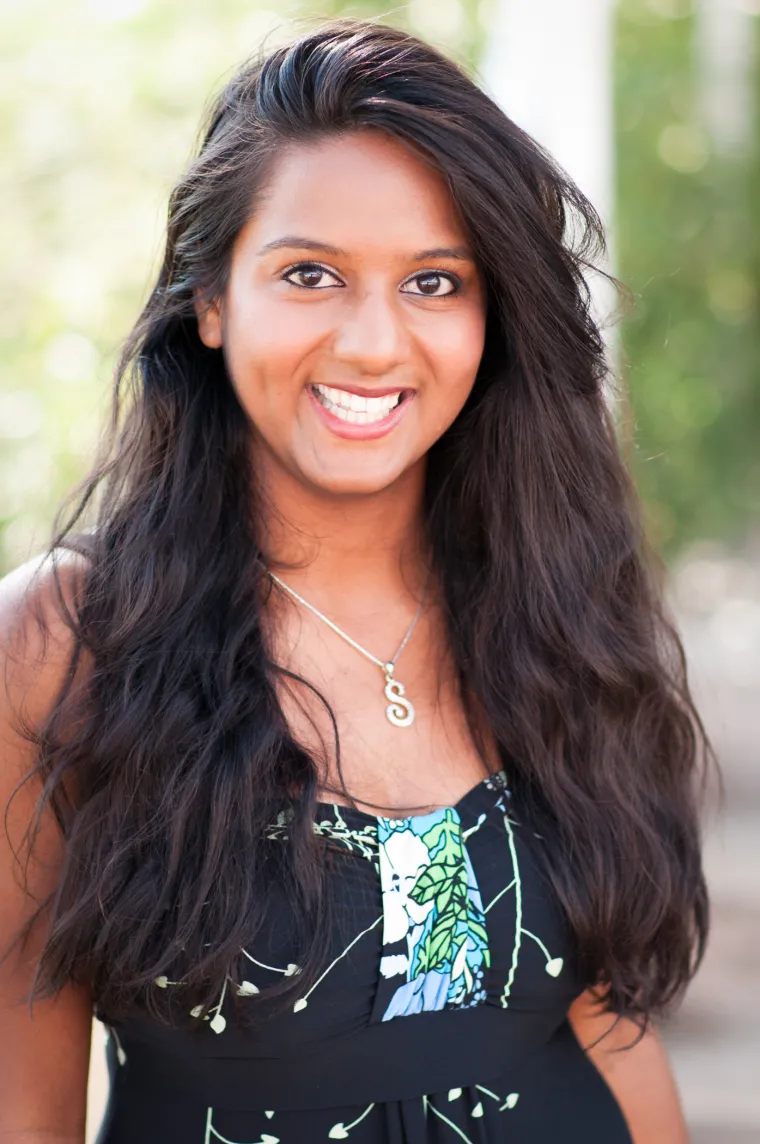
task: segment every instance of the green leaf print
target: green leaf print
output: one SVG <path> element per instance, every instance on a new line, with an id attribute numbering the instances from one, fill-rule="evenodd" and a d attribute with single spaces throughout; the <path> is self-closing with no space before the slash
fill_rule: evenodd
<path id="1" fill-rule="evenodd" d="M 448 917 L 440 920 L 433 926 L 426 950 L 428 970 L 439 968 L 449 960 L 453 961 L 454 951 L 453 946 L 457 917 Z"/>
<path id="2" fill-rule="evenodd" d="M 462 853 L 463 847 L 459 819 L 452 809 L 447 809 L 444 817 L 441 821 L 437 822 L 422 836 L 422 840 L 425 844 L 435 862 L 446 865 L 455 864 L 462 859 Z"/>
<path id="3" fill-rule="evenodd" d="M 429 866 L 423 870 L 410 892 L 409 896 L 418 904 L 423 904 L 433 899 L 449 888 L 449 873 L 440 865 L 436 863 Z"/>
<path id="4" fill-rule="evenodd" d="M 443 819 L 421 836 L 431 856 L 431 864 L 422 871 L 409 895 L 418 904 L 433 902 L 434 906 L 415 954 L 412 974 L 451 967 L 462 942 L 456 940 L 459 934 L 469 932 L 468 920 L 472 912 L 468 891 L 468 875 L 459 819 L 451 810 L 447 810 Z M 485 930 L 481 925 L 478 937 L 486 948 L 488 944 Z"/>
<path id="5" fill-rule="evenodd" d="M 447 910 L 449 906 L 450 902 L 454 895 L 454 888 L 449 884 L 441 890 L 436 899 L 436 904 L 439 911 L 440 912 Z"/>
<path id="6" fill-rule="evenodd" d="M 447 998 L 442 1004 L 461 1005 L 482 1003 L 486 995 L 483 986 L 483 972 L 490 964 L 488 938 L 480 893 L 456 808 L 446 808 L 426 816 L 419 816 L 399 823 L 382 820 L 380 839 L 380 863 L 385 895 L 392 896 L 395 910 L 402 877 L 407 879 L 402 891 L 406 898 L 408 960 L 405 983 L 397 988 L 386 1010 L 384 1020 L 419 1010 L 420 999 L 424 1008 L 441 1007 L 440 997 Z"/>
<path id="7" fill-rule="evenodd" d="M 468 932 L 481 941 L 486 948 L 485 960 L 486 965 L 490 965 L 490 952 L 488 949 L 488 936 L 485 928 L 478 919 L 477 915 L 471 908 L 468 912 Z"/>

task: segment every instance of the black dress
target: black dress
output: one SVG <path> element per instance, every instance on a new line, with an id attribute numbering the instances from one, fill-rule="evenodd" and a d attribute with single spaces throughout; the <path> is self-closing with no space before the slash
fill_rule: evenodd
<path id="1" fill-rule="evenodd" d="M 106 1019 L 110 1096 L 97 1144 L 311 1144 L 344 1139 L 356 1144 L 631 1144 L 631 1137 L 614 1096 L 575 1039 L 566 1018 L 569 1005 L 585 988 L 574 968 L 571 936 L 534 858 L 540 840 L 518 824 L 502 772 L 480 783 L 452 807 L 402 819 L 376 817 L 355 809 L 321 803 L 314 829 L 331 840 L 338 857 L 329 867 L 334 947 L 319 979 L 292 1007 L 258 1023 L 254 1034 L 235 1023 L 229 993 L 252 996 L 283 974 L 298 974 L 283 896 L 283 926 L 268 925 L 260 945 L 244 953 L 246 973 L 242 980 L 228 982 L 216 1008 L 199 1021 L 200 1031 L 180 1031 L 140 1015 L 119 1023 Z M 273 845 L 288 827 L 282 821 L 271 827 Z M 159 977 L 156 988 L 174 988 Z"/>

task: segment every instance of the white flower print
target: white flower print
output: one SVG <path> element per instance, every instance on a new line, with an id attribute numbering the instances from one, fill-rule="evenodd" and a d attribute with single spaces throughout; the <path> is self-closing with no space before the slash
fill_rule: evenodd
<path id="1" fill-rule="evenodd" d="M 381 860 L 385 868 L 384 925 L 384 944 L 391 944 L 408 936 L 410 929 L 423 924 L 433 907 L 433 902 L 418 904 L 408 897 L 421 871 L 430 864 L 430 855 L 425 844 L 419 836 L 410 830 L 394 829 L 381 845 Z"/>
<path id="2" fill-rule="evenodd" d="M 385 955 L 381 958 L 380 965 L 380 971 L 382 975 L 386 979 L 397 975 L 406 974 L 409 963 L 408 955 L 402 954 L 395 954 L 391 955 Z"/>

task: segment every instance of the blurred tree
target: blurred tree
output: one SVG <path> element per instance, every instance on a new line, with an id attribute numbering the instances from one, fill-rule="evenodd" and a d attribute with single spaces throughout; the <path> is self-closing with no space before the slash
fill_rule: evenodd
<path id="1" fill-rule="evenodd" d="M 635 418 L 633 467 L 647 505 L 655 540 L 669 553 L 698 537 L 738 542 L 760 519 L 760 151 L 757 145 L 757 114 L 748 117 L 755 137 L 743 148 L 717 147 L 699 113 L 706 106 L 700 90 L 697 13 L 688 0 L 621 0 L 618 12 L 616 86 L 618 193 L 616 237 L 619 275 L 636 294 L 636 308 L 623 324 L 627 379 Z M 746 34 L 757 41 L 759 20 L 751 18 L 752 0 L 730 0 L 745 13 Z M 759 106 L 757 69 L 746 96 L 752 112 Z"/>

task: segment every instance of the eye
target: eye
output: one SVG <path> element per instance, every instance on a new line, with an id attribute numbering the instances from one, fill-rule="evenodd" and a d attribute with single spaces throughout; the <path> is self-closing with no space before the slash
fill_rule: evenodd
<path id="1" fill-rule="evenodd" d="M 336 284 L 343 286 L 335 274 L 319 264 L 311 262 L 303 262 L 290 267 L 281 275 L 281 279 L 287 281 L 291 284 L 303 289 L 323 289 L 333 284 L 323 283 L 322 279 L 327 276 L 333 279 Z M 301 281 L 293 281 L 292 276 L 300 277 Z"/>
<path id="2" fill-rule="evenodd" d="M 407 290 L 403 291 L 426 297 L 447 297 L 457 294 L 462 283 L 455 275 L 437 271 L 426 271 L 416 275 L 411 279 L 407 280 L 406 286 L 411 282 L 417 282 L 420 290 Z M 451 288 L 441 292 L 440 288 L 448 283 Z"/>

